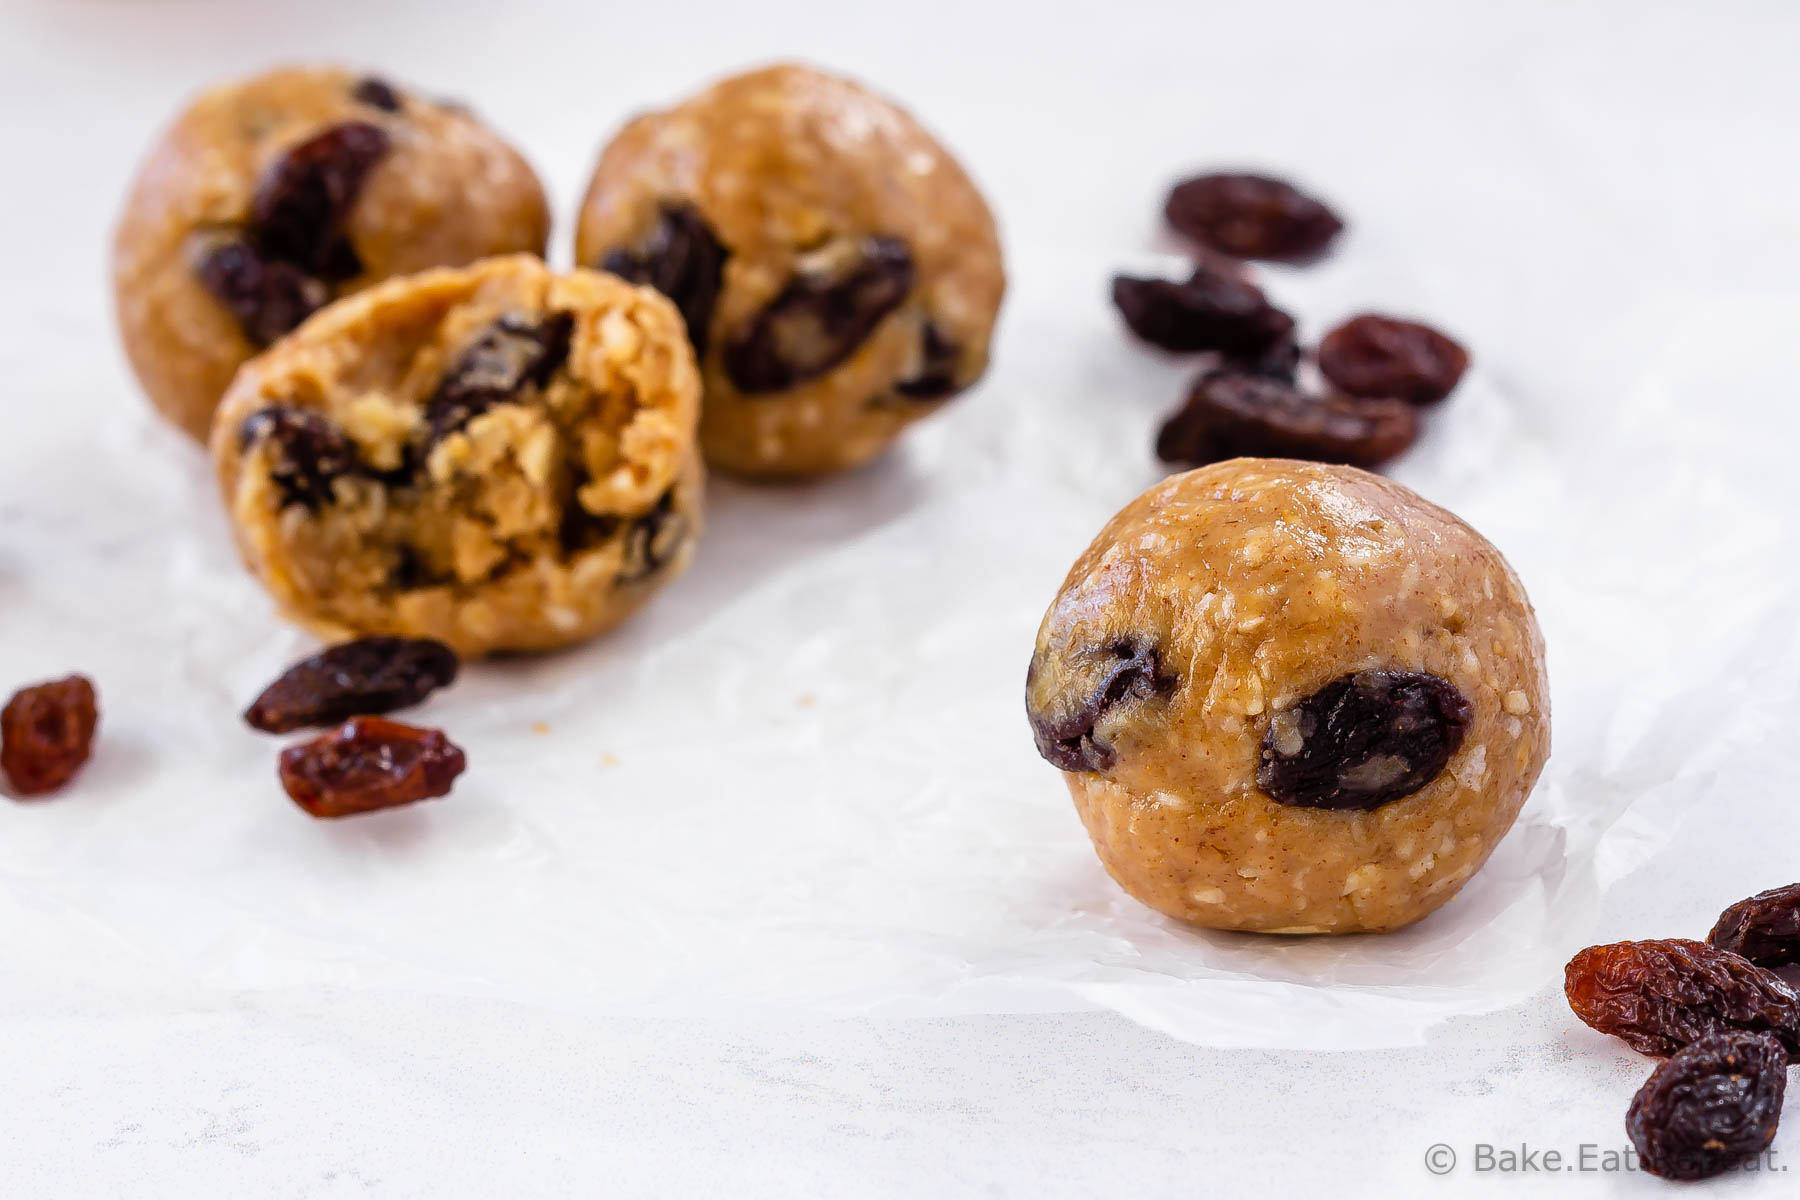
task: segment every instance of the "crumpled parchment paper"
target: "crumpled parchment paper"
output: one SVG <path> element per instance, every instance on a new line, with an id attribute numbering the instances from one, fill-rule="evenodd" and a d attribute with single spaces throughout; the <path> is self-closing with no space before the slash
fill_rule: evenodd
<path id="1" fill-rule="evenodd" d="M 1458 328 L 1477 364 L 1394 475 L 1468 519 L 1510 554 L 1536 603 L 1551 652 L 1555 755 L 1516 828 L 1460 898 L 1423 924 L 1391 936 L 1285 940 L 1191 930 L 1138 906 L 1102 873 L 1056 774 L 1033 754 L 1021 693 L 1036 625 L 1069 563 L 1114 510 L 1161 475 L 1148 446 L 1192 367 L 1131 343 L 1106 306 L 1106 278 L 1127 256 L 1018 262 L 993 374 L 871 470 L 805 487 L 763 488 L 713 481 L 709 531 L 692 571 L 617 634 L 560 656 L 477 665 L 414 717 L 446 728 L 472 764 L 450 799 L 333 824 L 305 818 L 277 788 L 274 740 L 249 731 L 236 716 L 263 684 L 315 643 L 283 625 L 235 559 L 202 455 L 154 421 L 111 364 L 79 366 L 82 331 L 50 328 L 6 356 L 16 378 L 42 398 L 0 443 L 0 684 L 86 670 L 98 680 L 104 711 L 99 756 L 64 797 L 0 805 L 0 976 L 19 988 L 193 993 L 326 986 L 496 997 L 598 1013 L 716 1016 L 761 1009 L 909 1014 L 1106 1007 L 1195 1043 L 1344 1049 L 1407 1043 L 1448 1017 L 1511 1005 L 1555 980 L 1609 883 L 1662 851 L 1680 813 L 1713 800 L 1721 764 L 1778 752 L 1767 735 L 1794 707 L 1796 648 L 1786 491 L 1772 444 L 1743 449 L 1705 405 L 1720 368 L 1673 341 L 1660 361 L 1621 365 L 1617 392 L 1535 397 L 1513 383 L 1477 329 Z M 1353 259 L 1269 279 L 1311 336 L 1382 292 L 1382 278 Z"/>

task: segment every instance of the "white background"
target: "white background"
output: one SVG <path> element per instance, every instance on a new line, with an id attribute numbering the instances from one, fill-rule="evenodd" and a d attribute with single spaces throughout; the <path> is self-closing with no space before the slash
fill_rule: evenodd
<path id="1" fill-rule="evenodd" d="M 1648 1067 L 1569 1018 L 1543 965 L 1594 939 L 1701 933 L 1723 903 L 1798 876 L 1792 456 L 1800 437 L 1791 367 L 1800 278 L 1800 10 L 1788 3 L 979 5 L 474 5 L 6 4 L 0 34 L 7 253 L 0 298 L 0 685 L 87 666 L 108 700 L 102 755 L 67 798 L 0 811 L 0 1166 L 10 1194 L 173 1196 L 560 1195 L 1181 1196 L 1307 1186 L 1353 1195 L 1498 1190 L 1471 1170 L 1474 1144 L 1621 1147 L 1624 1106 Z M 1015 282 L 991 379 L 874 471 L 798 494 L 715 486 L 713 530 L 693 573 L 609 645 L 516 675 L 477 673 L 441 712 L 478 767 L 431 815 L 320 830 L 268 794 L 269 747 L 220 718 L 306 642 L 281 630 L 230 562 L 198 455 L 145 418 L 113 339 L 104 275 L 110 226 L 134 161 L 184 96 L 204 82 L 298 56 L 364 61 L 427 91 L 464 97 L 527 150 L 566 218 L 601 141 L 623 116 L 739 66 L 793 55 L 842 68 L 907 101 L 968 163 L 1001 214 Z M 1543 945 L 1508 959 L 1543 979 L 1491 1013 L 1433 1021 L 1409 1035 L 1355 986 L 1311 989 L 1304 1029 L 1219 1030 L 1192 1006 L 1170 1017 L 1197 1046 L 1138 1027 L 1071 990 L 944 987 L 943 944 L 904 954 L 854 925 L 909 910 L 886 893 L 918 886 L 919 929 L 962 904 L 974 959 L 1014 928 L 954 872 L 1008 863 L 1023 914 L 1066 909 L 1075 930 L 1127 929 L 1127 953 L 1176 955 L 1192 970 L 1257 953 L 1149 923 L 1100 877 L 1054 777 L 1030 760 L 1017 694 L 1031 631 L 1061 569 L 1108 513 L 1156 475 L 1144 449 L 1184 370 L 1127 346 L 1103 300 L 1108 266 L 1155 262 L 1160 194 L 1182 169 L 1243 162 L 1296 174 L 1339 205 L 1353 230 L 1333 264 L 1268 280 L 1313 328 L 1363 304 L 1429 315 L 1470 342 L 1480 367 L 1399 476 L 1469 515 L 1517 561 L 1551 634 L 1558 759 L 1512 855 L 1536 890 L 1485 883 L 1462 912 L 1528 913 Z M 621 765 L 579 781 L 540 768 L 518 727 L 543 717 L 562 739 L 599 725 Z M 826 870 L 838 842 L 874 831 L 895 839 L 867 893 Z M 816 887 L 846 920 L 827 937 L 757 938 Z M 696 660 L 718 665 L 693 710 L 638 701 Z M 1525 1182 L 1547 1193 L 1652 1194 L 1655 1180 L 1558 1176 Z M 782 618 L 861 632 L 759 658 Z M 914 1003 L 832 1003 L 831 937 L 841 938 L 845 977 Z M 605 956 L 648 928 L 669 931 L 655 965 Z M 388 923 L 414 899 L 444 898 L 443 925 Z M 486 920 L 454 908 L 458 883 L 508 902 Z M 587 879 L 581 837 L 634 858 Z M 940 751 L 959 765 L 916 796 L 910 770 Z M 1717 1182 L 1720 1194 L 1792 1194 L 1787 1177 Z M 785 820 L 790 858 L 735 842 Z M 1426 1148 L 1445 1142 L 1464 1159 L 1446 1181 L 1425 1172 Z M 942 561 L 993 561 L 991 579 L 933 576 Z M 459 938 L 490 955 L 492 978 L 455 957 Z M 901 807 L 870 823 L 843 814 L 872 801 Z M 589 713 L 594 678 L 618 694 Z M 895 674 L 884 636 L 914 664 Z M 620 908 L 558 912 L 572 898 Z"/>

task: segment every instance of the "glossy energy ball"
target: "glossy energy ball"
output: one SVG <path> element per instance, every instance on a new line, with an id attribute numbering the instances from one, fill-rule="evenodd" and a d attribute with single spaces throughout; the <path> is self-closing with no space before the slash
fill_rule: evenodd
<path id="1" fill-rule="evenodd" d="M 242 369 L 219 406 L 211 444 L 227 509 L 244 559 L 288 615 L 333 639 L 368 633 L 437 638 L 466 656 L 558 647 L 595 635 L 624 619 L 685 567 L 700 529 L 703 482 L 696 433 L 700 385 L 678 313 L 661 295 L 597 271 L 552 274 L 535 256 L 516 255 L 394 279 L 334 303 Z"/>
<path id="2" fill-rule="evenodd" d="M 773 478 L 811 476 L 857 466 L 878 454 L 908 425 L 933 411 L 981 376 L 1004 286 L 1001 252 L 989 207 L 956 161 L 908 113 L 850 81 L 798 66 L 778 66 L 729 79 L 671 109 L 632 120 L 604 150 L 581 207 L 576 261 L 655 286 L 671 297 L 684 314 L 705 377 L 701 443 L 710 463 L 742 475 Z"/>
<path id="3" fill-rule="evenodd" d="M 1334 933 L 1396 929 L 1422 918 L 1449 900 L 1474 875 L 1515 820 L 1550 751 L 1550 713 L 1541 634 L 1520 582 L 1497 550 L 1458 518 L 1396 483 L 1354 468 L 1240 458 L 1169 478 L 1125 506 L 1075 564 L 1041 626 L 1027 682 L 1028 712 L 1040 753 L 1061 769 L 1105 869 L 1136 899 L 1171 916 L 1213 928 L 1284 933 Z"/>
<path id="4" fill-rule="evenodd" d="M 239 366 L 331 300 L 387 277 L 499 254 L 544 251 L 549 219 L 543 191 L 526 160 L 463 108 L 427 100 L 375 77 L 335 68 L 287 68 L 201 94 L 162 136 L 141 167 L 117 227 L 114 251 L 115 304 L 127 355 L 150 400 L 170 421 L 204 440 L 216 403 Z"/>

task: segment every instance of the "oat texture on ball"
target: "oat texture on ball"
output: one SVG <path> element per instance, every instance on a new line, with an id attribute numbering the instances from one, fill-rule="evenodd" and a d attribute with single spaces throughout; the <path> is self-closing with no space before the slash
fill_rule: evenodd
<path id="1" fill-rule="evenodd" d="M 1396 483 L 1354 468 L 1272 459 L 1236 459 L 1172 477 L 1125 506 L 1078 559 L 1042 623 L 1027 679 L 1027 712 L 1040 753 L 1061 770 L 1103 865 L 1128 893 L 1163 913 L 1206 927 L 1293 934 L 1392 930 L 1419 920 L 1450 900 L 1485 863 L 1528 797 L 1550 750 L 1550 711 L 1541 635 L 1521 582 L 1499 552 L 1464 522 Z"/>
<path id="2" fill-rule="evenodd" d="M 332 67 L 280 69 L 201 94 L 166 130 L 143 162 L 116 228 L 113 261 L 115 304 L 127 358 L 160 413 L 197 438 L 206 438 L 214 408 L 239 365 L 333 299 L 387 277 L 514 252 L 542 253 L 548 230 L 548 209 L 538 180 L 523 158 L 461 105 L 431 100 L 374 75 Z"/>
<path id="3" fill-rule="evenodd" d="M 703 479 L 696 439 L 700 382 L 678 313 L 661 294 L 596 271 L 554 274 L 533 256 L 515 255 L 391 280 L 335 303 L 243 368 L 220 404 L 211 441 L 224 498 L 243 557 L 287 614 L 331 638 L 376 634 L 439 639 L 464 656 L 553 648 L 589 637 L 621 621 L 685 566 L 700 528 Z"/>
<path id="4" fill-rule="evenodd" d="M 667 111 L 636 118 L 602 152 L 580 212 L 576 262 L 654 285 L 680 307 L 701 362 L 704 384 L 702 446 L 710 463 L 745 476 L 771 478 L 811 476 L 854 467 L 879 454 L 908 426 L 975 382 L 983 373 L 1005 281 L 995 223 L 983 198 L 957 161 L 906 112 L 855 83 L 801 66 L 783 65 L 731 78 Z"/>

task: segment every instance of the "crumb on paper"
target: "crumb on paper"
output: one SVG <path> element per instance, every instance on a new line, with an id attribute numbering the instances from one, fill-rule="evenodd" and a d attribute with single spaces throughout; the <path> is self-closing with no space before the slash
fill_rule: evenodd
<path id="1" fill-rule="evenodd" d="M 796 707 L 803 709 L 808 709 L 814 706 L 817 698 L 813 693 L 806 693 L 799 696 L 796 701 Z"/>
<path id="2" fill-rule="evenodd" d="M 531 727 L 533 733 L 541 735 L 548 735 L 551 731 L 551 726 L 546 722 L 541 721 L 533 723 Z"/>
<path id="3" fill-rule="evenodd" d="M 612 767 L 620 765 L 620 758 L 609 752 L 602 755 L 601 761 L 603 766 Z"/>

